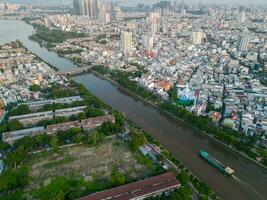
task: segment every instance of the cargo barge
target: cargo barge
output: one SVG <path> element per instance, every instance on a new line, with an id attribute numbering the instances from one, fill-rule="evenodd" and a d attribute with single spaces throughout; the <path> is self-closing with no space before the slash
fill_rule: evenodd
<path id="1" fill-rule="evenodd" d="M 224 175 L 228 176 L 232 176 L 234 172 L 234 170 L 227 166 L 226 166 L 221 162 L 215 158 L 205 151 L 203 150 L 199 150 L 199 152 L 200 156 L 213 166 L 223 173 Z"/>

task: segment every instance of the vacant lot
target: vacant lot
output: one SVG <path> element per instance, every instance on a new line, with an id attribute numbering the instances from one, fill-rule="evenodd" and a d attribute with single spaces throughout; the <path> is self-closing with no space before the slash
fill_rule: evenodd
<path id="1" fill-rule="evenodd" d="M 145 177 L 150 175 L 150 172 L 145 165 L 138 163 L 134 154 L 130 151 L 127 143 L 118 140 L 107 141 L 100 144 L 95 147 L 81 146 L 76 146 L 61 150 L 57 153 L 52 151 L 34 155 L 30 158 L 29 163 L 31 168 L 30 170 L 30 174 L 32 178 L 31 182 L 27 190 L 31 190 L 42 185 L 46 185 L 57 176 L 72 177 L 70 176 L 83 177 L 87 181 L 92 181 L 98 179 L 110 179 L 112 168 L 116 168 L 123 174 L 127 180 Z"/>

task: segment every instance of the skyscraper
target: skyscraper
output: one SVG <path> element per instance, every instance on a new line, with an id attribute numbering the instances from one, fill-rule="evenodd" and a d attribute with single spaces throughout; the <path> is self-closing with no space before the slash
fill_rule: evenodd
<path id="1" fill-rule="evenodd" d="M 102 24 L 106 24 L 106 9 L 104 4 L 100 5 L 98 16 L 99 22 Z"/>
<path id="2" fill-rule="evenodd" d="M 73 0 L 73 9 L 75 14 L 79 15 L 80 13 L 80 0 Z"/>
<path id="3" fill-rule="evenodd" d="M 151 50 L 153 47 L 153 37 L 148 35 L 144 35 L 142 38 L 143 46 L 147 48 L 149 50 Z"/>
<path id="4" fill-rule="evenodd" d="M 151 34 L 153 35 L 158 33 L 159 31 L 159 23 L 158 22 L 155 22 L 151 23 Z"/>
<path id="5" fill-rule="evenodd" d="M 120 44 L 121 48 L 121 52 L 125 55 L 126 55 L 130 54 L 132 46 L 132 33 L 130 32 L 122 32 L 121 35 L 121 40 Z"/>
<path id="6" fill-rule="evenodd" d="M 248 48 L 248 46 L 250 42 L 250 36 L 243 34 L 238 36 L 237 46 L 237 50 L 240 51 L 246 51 Z"/>
<path id="7" fill-rule="evenodd" d="M 84 15 L 88 15 L 89 17 L 96 18 L 98 16 L 99 4 L 99 0 L 73 0 L 73 6 L 75 14 Z"/>
<path id="8" fill-rule="evenodd" d="M 202 43 L 203 33 L 201 32 L 193 32 L 192 38 L 193 40 L 193 44 L 197 45 Z"/>
<path id="9" fill-rule="evenodd" d="M 117 6 L 117 7 L 114 8 L 113 13 L 113 21 L 120 21 L 121 17 L 121 8 Z"/>

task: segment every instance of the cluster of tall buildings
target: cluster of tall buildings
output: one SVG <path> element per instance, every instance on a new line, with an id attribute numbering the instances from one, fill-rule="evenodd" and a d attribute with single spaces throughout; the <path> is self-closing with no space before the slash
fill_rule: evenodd
<path id="1" fill-rule="evenodd" d="M 82 15 L 88 15 L 90 17 L 94 18 L 98 17 L 99 5 L 99 0 L 74 0 L 73 3 L 74 10 L 75 14 Z"/>
<path id="2" fill-rule="evenodd" d="M 89 17 L 98 19 L 102 24 L 110 23 L 112 21 L 119 21 L 121 17 L 121 10 L 117 3 L 112 2 L 110 3 L 102 3 L 98 0 L 73 0 L 73 6 L 75 14 L 80 15 L 84 15 L 89 16 Z"/>

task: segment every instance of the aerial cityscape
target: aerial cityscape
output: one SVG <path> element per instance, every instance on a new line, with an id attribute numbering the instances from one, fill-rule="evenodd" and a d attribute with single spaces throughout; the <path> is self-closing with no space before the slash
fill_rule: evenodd
<path id="1" fill-rule="evenodd" d="M 259 0 L 216 1 L 204 0 L 126 0 L 122 1 L 108 0 L 0 0 L 0 187 L 0 199 L 7 200 L 137 200 L 145 199 L 156 200 L 263 200 L 267 198 L 267 2 Z"/>

